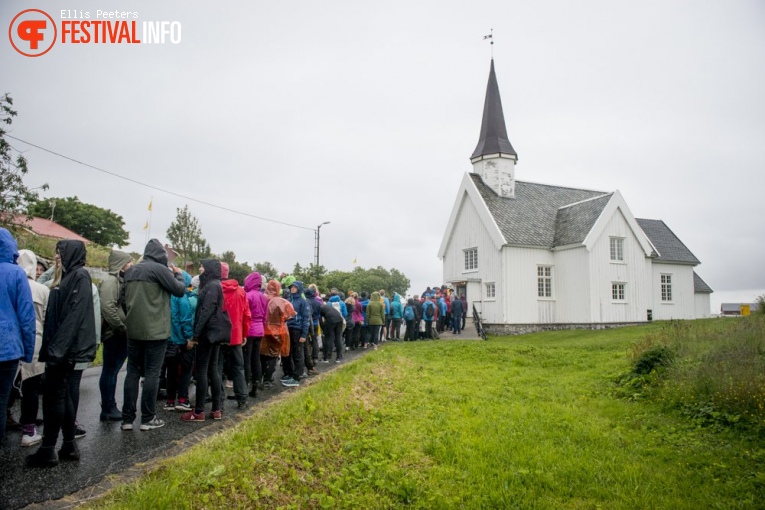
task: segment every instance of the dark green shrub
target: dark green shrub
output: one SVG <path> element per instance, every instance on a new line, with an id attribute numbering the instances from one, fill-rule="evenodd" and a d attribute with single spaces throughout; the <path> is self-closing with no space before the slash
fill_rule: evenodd
<path id="1" fill-rule="evenodd" d="M 668 367 L 674 359 L 674 353 L 669 347 L 661 345 L 663 346 L 657 346 L 645 351 L 638 357 L 633 366 L 633 373 L 642 375 L 649 374 L 658 368 L 663 367 Z"/>

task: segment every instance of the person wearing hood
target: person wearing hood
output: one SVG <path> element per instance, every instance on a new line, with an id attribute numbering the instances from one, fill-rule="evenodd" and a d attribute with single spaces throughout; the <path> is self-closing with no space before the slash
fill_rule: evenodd
<path id="1" fill-rule="evenodd" d="M 353 296 L 354 292 L 350 291 L 348 297 L 345 301 L 348 316 L 346 319 L 346 328 L 344 333 L 345 352 L 351 349 L 355 350 L 355 345 L 353 345 L 355 325 L 354 318 L 356 302 Z"/>
<path id="2" fill-rule="evenodd" d="M 221 345 L 221 351 L 218 362 L 218 370 L 222 375 L 224 362 L 228 363 L 230 376 L 233 383 L 234 395 L 226 397 L 231 400 L 236 400 L 239 408 L 244 407 L 247 403 L 247 386 L 244 368 L 243 345 L 246 345 L 251 322 L 251 313 L 248 303 L 246 294 L 244 290 L 235 279 L 228 279 L 229 273 L 229 265 L 221 262 L 221 283 L 223 292 L 225 308 L 228 312 L 232 325 L 230 343 Z M 221 388 L 223 395 L 226 389 Z"/>
<path id="3" fill-rule="evenodd" d="M 404 307 L 402 314 L 406 323 L 406 327 L 404 341 L 413 341 L 417 339 L 418 335 L 415 325 L 416 314 L 415 307 L 415 300 L 409 297 L 406 307 Z"/>
<path id="4" fill-rule="evenodd" d="M 281 298 L 282 292 L 281 285 L 277 280 L 272 280 L 267 283 L 266 294 L 268 301 L 266 323 L 264 330 L 264 337 L 261 347 L 261 361 L 263 368 L 264 388 L 273 388 L 272 376 L 275 370 L 277 360 L 279 356 L 285 357 L 289 355 L 290 349 L 289 331 L 286 322 L 296 314 L 291 302 Z"/>
<path id="5" fill-rule="evenodd" d="M 390 308 L 391 321 L 392 323 L 390 335 L 393 340 L 400 341 L 400 331 L 403 319 L 403 307 L 401 302 L 401 298 L 398 294 L 394 292 Z"/>
<path id="6" fill-rule="evenodd" d="M 164 426 L 164 422 L 156 417 L 156 405 L 160 376 L 168 341 L 171 336 L 171 311 L 170 296 L 181 297 L 185 295 L 185 282 L 181 269 L 173 265 L 171 270 L 168 266 L 168 256 L 164 246 L 156 239 L 152 239 L 146 244 L 142 261 L 126 270 L 122 291 L 125 297 L 128 355 L 127 374 L 125 378 L 122 417 L 122 430 L 133 431 L 133 423 L 136 417 L 136 406 L 139 388 L 139 380 L 142 374 L 144 379 L 141 401 L 141 431 L 147 431 Z"/>
<path id="7" fill-rule="evenodd" d="M 384 304 L 385 310 L 385 321 L 382 329 L 381 327 L 380 340 L 385 341 L 390 340 L 391 336 L 391 327 L 392 319 L 390 305 L 390 301 L 385 294 L 385 289 L 379 291 L 380 297 Z"/>
<path id="8" fill-rule="evenodd" d="M 429 339 L 434 339 L 433 324 L 434 320 L 436 320 L 438 314 L 436 305 L 431 296 L 426 296 L 425 300 L 422 304 L 422 318 L 425 323 L 425 331 L 424 338 Z"/>
<path id="9" fill-rule="evenodd" d="M 287 321 L 290 340 L 290 354 L 286 357 L 282 356 L 284 376 L 281 381 L 284 386 L 294 387 L 299 385 L 299 380 L 303 378 L 305 366 L 304 361 L 304 350 L 303 345 L 306 341 L 311 321 L 311 311 L 309 303 L 302 295 L 303 291 L 303 283 L 295 280 L 289 287 L 289 300 L 297 314 Z"/>
<path id="10" fill-rule="evenodd" d="M 323 304 L 322 298 L 318 295 L 318 290 L 316 284 L 311 284 L 305 292 L 305 297 L 309 304 L 311 309 L 311 323 L 309 329 L 309 341 L 305 343 L 304 354 L 306 365 L 308 375 L 315 375 L 319 373 L 314 369 L 318 363 L 319 347 L 319 337 L 318 333 L 319 329 L 320 309 Z"/>
<path id="11" fill-rule="evenodd" d="M 46 363 L 43 396 L 44 433 L 41 447 L 26 459 L 28 467 L 53 467 L 61 460 L 79 460 L 80 452 L 75 442 L 76 420 L 76 409 L 70 390 L 75 373 L 75 366 L 79 363 L 91 363 L 95 358 L 97 347 L 93 294 L 91 277 L 85 268 L 86 248 L 83 242 L 78 240 L 62 240 L 56 244 L 56 255 L 63 273 L 60 283 L 51 290 L 46 313 L 39 361 Z M 64 441 L 57 457 L 54 450 L 60 431 Z"/>
<path id="12" fill-rule="evenodd" d="M 262 277 L 260 273 L 254 272 L 246 276 L 244 288 L 251 317 L 250 327 L 247 333 L 247 341 L 244 347 L 244 366 L 246 383 L 251 384 L 249 396 L 255 398 L 257 394 L 258 385 L 262 385 L 263 374 L 260 351 L 265 329 L 268 304 L 268 299 L 262 291 Z"/>
<path id="13" fill-rule="evenodd" d="M 360 298 L 358 293 L 353 292 L 354 307 L 351 315 L 354 326 L 352 330 L 352 334 L 351 349 L 354 350 L 360 346 L 364 340 L 362 338 L 362 332 L 365 319 Z"/>
<path id="14" fill-rule="evenodd" d="M 200 282 L 197 306 L 195 313 L 193 339 L 186 344 L 189 350 L 196 348 L 195 364 L 196 397 L 194 409 L 183 414 L 181 420 L 191 422 L 201 422 L 206 420 L 205 407 L 208 386 L 212 389 L 212 410 L 211 415 L 214 420 L 222 420 L 222 386 L 221 375 L 217 368 L 220 351 L 220 344 L 211 342 L 208 335 L 214 331 L 218 310 L 224 308 L 224 300 L 221 282 L 221 262 L 215 259 L 202 259 L 200 270 Z"/>
<path id="15" fill-rule="evenodd" d="M 191 411 L 191 405 L 189 399 L 189 387 L 195 351 L 186 348 L 188 341 L 192 339 L 194 334 L 193 325 L 194 311 L 189 298 L 192 294 L 191 287 L 191 276 L 183 270 L 182 274 L 187 288 L 183 297 L 171 296 L 171 336 L 167 343 L 165 358 L 165 366 L 167 367 L 166 398 L 165 410 Z"/>
<path id="16" fill-rule="evenodd" d="M 108 261 L 109 271 L 103 278 L 99 285 L 100 303 L 102 320 L 103 364 L 99 384 L 102 410 L 100 416 L 100 421 L 122 421 L 122 413 L 116 406 L 116 395 L 117 377 L 127 357 L 127 334 L 125 313 L 119 301 L 121 288 L 124 283 L 124 274 L 132 266 L 133 261 L 130 255 L 122 251 L 111 250 Z"/>
<path id="17" fill-rule="evenodd" d="M 452 332 L 455 334 L 461 334 L 462 327 L 461 327 L 463 312 L 464 314 L 462 299 L 457 298 L 456 294 L 452 296 L 454 298 L 451 303 L 452 325 Z"/>
<path id="18" fill-rule="evenodd" d="M 41 346 L 45 314 L 49 297 L 49 289 L 45 286 L 36 282 L 35 278 L 38 267 L 36 254 L 29 250 L 19 250 L 18 265 L 26 272 L 34 305 L 36 324 L 36 332 L 34 356 L 31 363 L 21 363 L 18 378 L 20 383 L 21 407 L 20 421 L 22 434 L 21 441 L 21 446 L 26 447 L 40 443 L 43 439 L 36 429 L 36 421 L 39 409 L 39 397 L 42 387 L 45 365 L 38 360 Z"/>
<path id="19" fill-rule="evenodd" d="M 378 292 L 373 292 L 367 306 L 366 314 L 371 336 L 371 341 L 374 349 L 377 350 L 377 346 L 380 340 L 380 332 L 385 320 L 385 306 Z"/>
<path id="20" fill-rule="evenodd" d="M 36 329 L 35 306 L 30 286 L 27 282 L 27 273 L 16 264 L 19 256 L 16 240 L 6 228 L 0 228 L 0 299 L 0 441 L 4 439 L 9 398 L 20 362 L 30 363 L 34 360 L 36 349 Z"/>

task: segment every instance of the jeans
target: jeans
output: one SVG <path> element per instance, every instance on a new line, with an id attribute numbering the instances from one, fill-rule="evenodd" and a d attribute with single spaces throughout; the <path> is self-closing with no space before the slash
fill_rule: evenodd
<path id="1" fill-rule="evenodd" d="M 380 325 L 368 325 L 368 329 L 371 337 L 371 342 L 375 345 L 379 344 L 380 339 L 380 335 L 382 326 Z"/>
<path id="2" fill-rule="evenodd" d="M 418 333 L 415 327 L 415 320 L 407 320 L 406 323 L 406 327 L 404 339 L 406 341 L 413 341 L 417 339 Z"/>
<path id="3" fill-rule="evenodd" d="M 219 372 L 222 373 L 224 359 L 228 360 L 229 368 L 229 374 L 234 386 L 234 394 L 238 400 L 243 400 L 247 398 L 247 385 L 245 379 L 243 350 L 241 345 L 221 345 L 218 363 Z M 221 384 L 221 395 L 225 394 L 225 390 Z"/>
<path id="4" fill-rule="evenodd" d="M 353 342 L 354 340 L 354 336 L 355 324 L 351 321 L 346 322 L 346 329 L 344 333 L 344 337 L 345 343 L 346 348 L 355 350 L 356 346 Z"/>
<path id="5" fill-rule="evenodd" d="M 221 375 L 218 369 L 218 361 L 220 350 L 220 344 L 211 344 L 204 336 L 200 341 L 196 348 L 196 367 L 195 371 L 196 387 L 196 393 L 195 412 L 200 413 L 204 411 L 208 385 L 208 372 L 210 375 L 209 386 L 211 387 L 212 397 L 212 411 L 221 410 Z"/>
<path id="6" fill-rule="evenodd" d="M 128 348 L 127 371 L 124 386 L 124 393 L 122 414 L 124 423 L 132 423 L 136 417 L 136 405 L 138 397 L 140 376 L 144 375 L 144 381 L 141 398 L 141 423 L 149 423 L 156 416 L 156 403 L 159 385 L 159 378 L 167 345 L 167 340 L 142 340 L 128 339 L 127 344 Z"/>
<path id="7" fill-rule="evenodd" d="M 342 344 L 342 329 L 343 325 L 341 321 L 337 323 L 325 323 L 323 350 L 323 360 L 330 360 L 331 358 L 333 347 L 336 349 L 336 359 L 342 358 L 344 350 Z"/>
<path id="8" fill-rule="evenodd" d="M 5 434 L 8 403 L 12 388 L 14 379 L 19 366 L 19 360 L 11 360 L 7 361 L 0 361 L 0 443 L 3 439 Z"/>
<path id="9" fill-rule="evenodd" d="M 101 402 L 103 406 L 116 405 L 116 388 L 118 375 L 127 357 L 127 338 L 123 336 L 114 336 L 103 341 L 103 363 L 101 375 L 99 381 L 99 386 L 101 397 Z"/>
<path id="10" fill-rule="evenodd" d="M 255 337 L 249 336 L 247 339 L 247 343 L 243 350 L 244 356 L 244 363 L 245 379 L 247 383 L 257 384 L 261 382 L 262 378 L 262 366 L 261 361 L 260 348 L 263 337 Z"/>
<path id="11" fill-rule="evenodd" d="M 400 331 L 402 323 L 402 319 L 400 318 L 393 318 L 392 321 L 392 331 L 390 331 L 389 335 L 391 338 L 395 338 L 396 340 L 400 340 Z"/>
<path id="12" fill-rule="evenodd" d="M 76 410 L 71 398 L 69 380 L 74 374 L 74 364 L 68 363 L 62 363 L 57 365 L 46 364 L 43 397 L 43 414 L 44 420 L 43 447 L 54 447 L 59 436 L 59 432 L 63 432 L 63 441 L 73 441 L 75 433 Z"/>
<path id="13" fill-rule="evenodd" d="M 309 330 L 309 336 L 308 343 L 310 343 L 311 361 L 309 369 L 315 367 L 315 361 L 318 360 L 319 354 L 319 347 L 318 324 L 312 324 Z M 306 357 L 306 363 L 308 366 L 308 357 Z"/>
<path id="14" fill-rule="evenodd" d="M 76 420 L 79 404 L 80 387 L 82 376 L 84 372 L 84 369 L 80 370 L 73 370 L 67 380 L 67 386 L 71 401 L 72 401 L 75 419 Z"/>
<path id="15" fill-rule="evenodd" d="M 290 342 L 290 355 L 282 358 L 284 373 L 296 379 L 303 374 L 304 366 L 303 354 L 304 352 L 303 347 L 298 340 L 301 338 L 301 330 L 289 328 Z"/>
<path id="16" fill-rule="evenodd" d="M 355 322 L 353 329 L 353 335 L 352 348 L 358 348 L 365 341 L 362 337 L 363 326 L 363 322 Z"/>
<path id="17" fill-rule="evenodd" d="M 20 425 L 34 425 L 38 416 L 39 406 L 39 397 L 43 388 L 43 377 L 41 373 L 40 375 L 28 378 L 22 381 L 21 388 L 21 408 Z"/>
<path id="18" fill-rule="evenodd" d="M 168 343 L 165 358 L 165 364 L 167 368 L 167 401 L 175 401 L 176 397 L 182 400 L 188 400 L 191 375 L 195 353 L 194 349 L 188 350 L 185 345 Z"/>
<path id="19" fill-rule="evenodd" d="M 461 317 L 453 317 L 452 320 L 452 329 L 455 334 L 460 334 L 461 330 Z"/>
<path id="20" fill-rule="evenodd" d="M 273 382 L 273 375 L 275 371 L 276 367 L 276 363 L 278 358 L 265 355 L 260 355 L 261 363 L 263 370 L 263 382 Z"/>

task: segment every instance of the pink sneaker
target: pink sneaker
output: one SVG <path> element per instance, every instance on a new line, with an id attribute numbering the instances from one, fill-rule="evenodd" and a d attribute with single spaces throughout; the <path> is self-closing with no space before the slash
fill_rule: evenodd
<path id="1" fill-rule="evenodd" d="M 212 411 L 212 419 L 215 420 L 221 420 L 222 418 L 222 411 L 220 410 L 214 410 L 216 411 Z"/>
<path id="2" fill-rule="evenodd" d="M 192 410 L 182 415 L 181 418 L 183 421 L 192 422 L 201 422 L 205 421 L 206 417 L 204 412 L 196 413 Z"/>

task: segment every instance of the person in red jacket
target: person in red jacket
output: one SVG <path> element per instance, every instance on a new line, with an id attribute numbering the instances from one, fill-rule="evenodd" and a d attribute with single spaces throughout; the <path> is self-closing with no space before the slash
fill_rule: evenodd
<path id="1" fill-rule="evenodd" d="M 234 279 L 228 279 L 229 273 L 229 265 L 222 261 L 221 266 L 222 283 L 225 310 L 227 310 L 232 324 L 232 331 L 230 345 L 221 345 L 221 355 L 218 360 L 218 370 L 222 374 L 224 361 L 228 361 L 229 374 L 233 381 L 234 387 L 234 395 L 226 397 L 230 400 L 236 400 L 240 408 L 245 406 L 247 402 L 248 391 L 244 369 L 243 347 L 246 343 L 251 321 L 251 312 L 244 289 L 240 287 L 238 281 Z"/>

